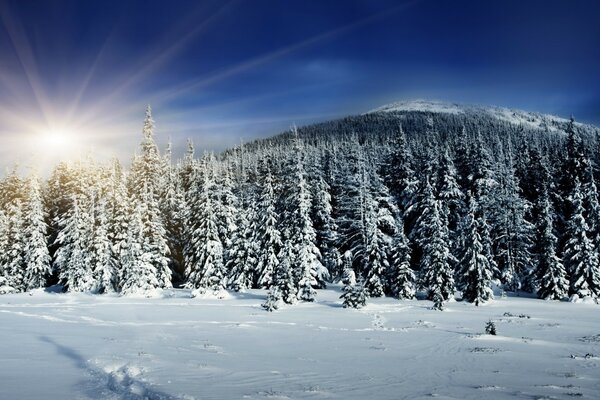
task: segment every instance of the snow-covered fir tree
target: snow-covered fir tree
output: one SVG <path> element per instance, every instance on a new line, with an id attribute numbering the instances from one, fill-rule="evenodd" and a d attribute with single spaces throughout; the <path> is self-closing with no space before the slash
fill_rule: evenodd
<path id="1" fill-rule="evenodd" d="M 256 268 L 257 276 L 257 286 L 261 288 L 270 288 L 273 284 L 275 274 L 279 266 L 279 262 L 278 255 L 282 248 L 281 235 L 278 228 L 278 220 L 275 207 L 275 196 L 273 186 L 273 179 L 268 162 L 262 173 L 262 184 L 258 207 L 259 211 L 257 232 L 256 236 L 257 242 L 257 247 L 259 250 Z"/>
<path id="2" fill-rule="evenodd" d="M 354 270 L 352 269 L 351 260 L 352 256 L 348 251 L 345 255 L 346 260 L 342 282 L 344 284 L 340 298 L 343 299 L 343 308 L 353 308 L 357 309 L 365 306 L 368 295 L 365 289 L 363 280 L 361 278 L 357 281 Z"/>
<path id="3" fill-rule="evenodd" d="M 390 284 L 390 291 L 393 296 L 399 299 L 414 299 L 416 292 L 416 277 L 410 263 L 411 253 L 407 237 L 405 235 L 402 221 L 400 219 L 395 238 L 394 236 L 393 248 L 389 278 Z"/>
<path id="4" fill-rule="evenodd" d="M 28 290 L 45 287 L 47 280 L 50 276 L 51 272 L 51 258 L 49 254 L 47 239 L 47 228 L 40 185 L 38 178 L 33 175 L 28 181 L 28 191 L 23 210 L 23 217 L 24 223 L 23 228 L 24 264 L 25 262 L 24 282 L 25 288 Z"/>
<path id="5" fill-rule="evenodd" d="M 419 285 L 428 292 L 428 298 L 436 302 L 436 308 L 441 308 L 443 303 L 453 298 L 455 288 L 452 264 L 456 259 L 450 252 L 448 236 L 448 229 L 443 217 L 441 201 L 435 199 L 432 186 L 427 178 L 425 183 L 424 196 L 422 208 L 422 213 L 417 221 L 416 237 L 422 252 L 420 263 L 420 278 Z"/>
<path id="6" fill-rule="evenodd" d="M 128 232 L 127 253 L 123 263 L 122 292 L 126 294 L 138 294 L 149 295 L 156 289 L 163 289 L 172 287 L 168 256 L 169 250 L 165 237 L 166 233 L 158 212 L 158 205 L 153 193 L 148 187 L 144 186 L 141 191 L 140 198 L 133 201 L 133 211 L 128 226 Z"/>
<path id="7" fill-rule="evenodd" d="M 575 177 L 575 184 L 569 200 L 571 204 L 572 214 L 568 222 L 568 237 L 563 250 L 563 257 L 565 265 L 570 274 L 570 286 L 569 295 L 576 295 L 580 298 L 589 297 L 598 297 L 600 294 L 600 270 L 598 254 L 591 239 L 589 237 L 589 227 L 584 215 L 585 211 L 583 207 L 583 197 L 581 191 L 581 185 L 578 179 Z"/>
<path id="8" fill-rule="evenodd" d="M 459 263 L 459 288 L 462 292 L 463 299 L 475 304 L 477 306 L 493 298 L 493 293 L 491 286 L 493 275 L 493 271 L 490 262 L 484 253 L 484 249 L 481 238 L 479 221 L 475 218 L 478 213 L 478 206 L 476 201 L 471 195 L 468 199 L 468 209 L 465 219 L 461 225 L 462 232 L 461 245 L 461 257 Z"/>
<path id="9" fill-rule="evenodd" d="M 539 240 L 537 259 L 537 263 L 535 272 L 537 291 L 537 296 L 543 299 L 559 300 L 567 296 L 569 289 L 569 284 L 565 268 L 561 259 L 556 255 L 557 245 L 557 239 L 554 233 L 553 215 L 553 211 L 547 191 L 545 191 L 539 199 L 537 233 Z"/>
<path id="10" fill-rule="evenodd" d="M 284 236 L 286 240 L 291 241 L 294 255 L 290 260 L 291 269 L 297 274 L 296 278 L 298 283 L 298 297 L 305 301 L 314 301 L 316 293 L 314 289 L 320 282 L 329 279 L 329 274 L 320 261 L 320 252 L 316 245 L 316 234 L 310 217 L 311 203 L 311 197 L 305 173 L 303 151 L 300 140 L 297 136 L 294 138 L 296 153 L 290 161 L 290 183 L 287 187 L 288 191 L 285 194 L 288 212 Z"/>
<path id="11" fill-rule="evenodd" d="M 59 233 L 56 239 L 56 244 L 59 246 L 55 256 L 54 264 L 58 267 L 60 280 L 68 292 L 81 292 L 92 291 L 95 286 L 92 265 L 90 261 L 89 244 L 88 240 L 89 238 L 90 227 L 94 221 L 88 213 L 88 205 L 85 198 L 74 195 L 72 201 L 69 211 L 63 217 L 63 221 L 59 224 L 64 227 Z"/>
<path id="12" fill-rule="evenodd" d="M 188 240 L 190 241 L 186 259 L 186 287 L 193 289 L 195 294 L 203 294 L 209 292 L 219 297 L 225 286 L 225 277 L 223 259 L 223 248 L 219 236 L 217 221 L 217 217 L 214 211 L 211 195 L 215 185 L 213 172 L 206 168 L 202 181 L 196 180 L 191 188 L 196 194 L 191 196 L 192 201 L 190 217 L 194 219 Z"/>
<path id="13" fill-rule="evenodd" d="M 256 241 L 256 210 L 255 205 L 249 205 L 248 208 L 241 208 L 236 211 L 236 231 L 233 233 L 231 246 L 228 251 L 226 268 L 228 275 L 227 282 L 227 286 L 236 291 L 241 291 L 253 287 L 255 274 L 255 269 L 258 258 L 258 249 Z M 240 199 L 240 204 L 243 204 L 243 199 Z"/>

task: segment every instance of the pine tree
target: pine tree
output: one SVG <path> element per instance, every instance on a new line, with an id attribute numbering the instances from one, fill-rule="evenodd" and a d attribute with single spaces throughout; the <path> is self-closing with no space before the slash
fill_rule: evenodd
<path id="1" fill-rule="evenodd" d="M 514 291 L 521 289 L 532 290 L 531 273 L 533 266 L 533 261 L 531 253 L 534 227 L 525 217 L 530 206 L 521 195 L 515 172 L 511 151 L 509 146 L 505 161 L 496 175 L 499 184 L 494 189 L 495 196 L 493 198 L 494 210 L 490 213 L 493 227 L 493 239 L 500 281 L 504 284 L 505 290 Z"/>
<path id="2" fill-rule="evenodd" d="M 172 164 L 171 143 L 169 143 L 164 158 L 164 164 L 160 190 L 161 194 L 159 204 L 166 232 L 166 237 L 169 248 L 171 257 L 170 262 L 170 267 L 174 275 L 174 279 L 180 280 L 184 262 L 183 257 L 184 238 L 183 235 L 186 205 L 185 200 L 185 195 L 181 181 L 181 176 L 177 167 Z"/>
<path id="3" fill-rule="evenodd" d="M 289 241 L 285 241 L 278 257 L 280 261 L 274 276 L 274 283 L 272 287 L 277 288 L 284 303 L 288 304 L 292 304 L 296 303 L 298 290 L 295 277 L 291 265 L 291 260 L 294 255 L 291 243 Z"/>
<path id="4" fill-rule="evenodd" d="M 488 259 L 484 253 L 484 249 L 481 238 L 479 221 L 475 220 L 478 213 L 476 200 L 469 198 L 468 203 L 469 208 L 462 226 L 463 233 L 461 242 L 462 248 L 462 255 L 459 265 L 460 269 L 459 276 L 459 288 L 463 294 L 463 299 L 475 304 L 477 306 L 493 298 L 493 293 L 491 287 L 491 283 L 493 275 L 492 267 Z"/>
<path id="5" fill-rule="evenodd" d="M 333 217 L 332 199 L 330 186 L 320 173 L 313 185 L 313 220 L 317 238 L 317 242 L 322 258 L 322 263 L 332 276 L 338 276 L 341 263 L 341 257 L 336 245 L 338 238 L 337 226 Z"/>
<path id="6" fill-rule="evenodd" d="M 234 185 L 231 176 L 231 166 L 226 162 L 216 169 L 216 183 L 214 193 L 214 203 L 215 213 L 217 217 L 216 221 L 220 241 L 222 242 L 224 263 L 227 263 L 228 259 L 229 250 L 232 246 L 232 239 L 237 228 L 235 221 L 236 215 L 236 209 L 237 199 L 234 193 Z"/>
<path id="7" fill-rule="evenodd" d="M 271 286 L 268 292 L 266 301 L 261 305 L 265 310 L 271 312 L 277 310 L 281 301 L 281 295 L 278 286 Z"/>
<path id="8" fill-rule="evenodd" d="M 228 252 L 226 270 L 228 271 L 227 286 L 236 291 L 241 291 L 253 287 L 255 271 L 258 255 L 258 250 L 255 237 L 256 227 L 256 211 L 254 205 L 250 205 L 247 209 L 241 208 L 237 210 L 236 223 L 237 229 L 233 235 L 231 247 Z"/>
<path id="9" fill-rule="evenodd" d="M 6 267 L 7 275 L 7 285 L 17 292 L 21 292 L 25 290 L 26 286 L 24 279 L 26 262 L 25 257 L 25 245 L 23 233 L 24 229 L 23 209 L 23 205 L 21 200 L 17 198 L 10 202 L 7 209 L 8 227 L 8 234 L 7 263 Z"/>
<path id="10" fill-rule="evenodd" d="M 72 292 L 83 292 L 92 291 L 94 288 L 93 272 L 89 257 L 88 238 L 89 228 L 92 222 L 85 199 L 74 195 L 72 201 L 69 211 L 63 217 L 63 221 L 59 224 L 64 227 L 59 233 L 56 239 L 56 243 L 58 246 L 54 261 L 58 268 L 59 272 L 59 278 L 66 290 Z"/>
<path id="11" fill-rule="evenodd" d="M 8 253 L 9 244 L 8 235 L 9 226 L 8 219 L 5 213 L 0 209 L 0 294 L 4 294 L 12 292 L 13 290 L 9 285 L 9 279 L 8 262 L 9 264 Z"/>
<path id="12" fill-rule="evenodd" d="M 556 254 L 557 239 L 553 231 L 553 212 L 547 191 L 544 192 L 539 201 L 539 218 L 537 226 L 537 235 L 539 238 L 536 272 L 535 271 L 538 297 L 544 299 L 559 300 L 563 298 L 568 294 L 569 286 L 565 269 L 561 260 Z"/>
<path id="13" fill-rule="evenodd" d="M 168 256 L 169 250 L 165 237 L 166 233 L 159 215 L 157 202 L 150 188 L 144 186 L 141 191 L 139 199 L 135 199 L 133 203 L 133 213 L 128 228 L 127 255 L 124 262 L 122 290 L 123 294 L 141 294 L 150 295 L 154 289 L 167 289 L 172 287 Z"/>
<path id="14" fill-rule="evenodd" d="M 345 268 L 342 280 L 344 286 L 342 290 L 343 294 L 339 297 L 343 300 L 343 308 L 354 308 L 356 309 L 364 307 L 366 304 L 367 294 L 361 277 L 357 283 L 354 271 L 350 268 Z"/>
<path id="15" fill-rule="evenodd" d="M 90 248 L 90 253 L 89 257 L 92 264 L 95 284 L 95 290 L 100 293 L 112 293 L 117 291 L 118 287 L 118 272 L 115 267 L 116 263 L 114 257 L 113 248 L 107 231 L 108 225 L 108 220 L 106 200 L 102 198 L 96 198 L 92 209 L 93 217 L 91 229 Z"/>
<path id="16" fill-rule="evenodd" d="M 416 292 L 415 282 L 416 280 L 415 275 L 410 265 L 410 248 L 405 234 L 403 225 L 401 219 L 394 239 L 393 251 L 392 255 L 390 280 L 391 294 L 398 299 L 414 299 Z"/>
<path id="17" fill-rule="evenodd" d="M 24 218 L 23 233 L 23 238 L 25 270 L 24 283 L 27 290 L 45 287 L 47 278 L 51 275 L 51 258 L 49 254 L 46 233 L 47 235 L 47 226 L 45 220 L 45 215 L 43 207 L 41 191 L 39 181 L 36 177 L 30 177 L 28 184 L 28 194 L 24 207 L 23 220 Z"/>
<path id="18" fill-rule="evenodd" d="M 125 178 L 119 162 L 116 158 L 111 161 L 110 172 L 107 179 L 108 191 L 106 197 L 105 211 L 107 220 L 106 233 L 107 237 L 110 242 L 111 257 L 110 261 L 115 275 L 116 284 L 116 289 L 120 290 L 122 280 L 124 271 L 123 264 L 128 255 L 127 245 L 128 241 L 129 220 L 132 209 L 130 209 L 128 202 L 129 198 L 127 194 L 125 183 Z"/>
<path id="19" fill-rule="evenodd" d="M 420 286 L 428 291 L 428 297 L 436 303 L 436 308 L 440 308 L 439 304 L 449 300 L 454 296 L 454 285 L 453 270 L 451 264 L 455 259 L 450 252 L 448 240 L 448 230 L 443 219 L 440 201 L 434 198 L 433 189 L 428 179 L 425 184 L 423 212 L 417 221 L 417 229 L 416 234 L 419 245 L 422 251 L 420 278 Z"/>
<path id="20" fill-rule="evenodd" d="M 581 185 L 578 179 L 575 177 L 575 185 L 570 198 L 572 213 L 568 223 L 567 240 L 564 247 L 563 256 L 565 265 L 570 272 L 570 287 L 569 294 L 581 297 L 596 297 L 600 295 L 600 271 L 598 255 L 589 236 L 589 227 L 584 216 L 583 200 L 581 190 Z"/>
<path id="21" fill-rule="evenodd" d="M 187 278 L 186 287 L 194 290 L 193 294 L 203 294 L 209 291 L 218 296 L 222 295 L 225 284 L 224 280 L 223 249 L 219 236 L 215 213 L 213 211 L 213 202 L 211 194 L 215 189 L 212 173 L 207 171 L 204 175 L 204 182 L 195 181 L 193 186 L 197 194 L 192 207 L 193 216 L 198 221 L 190 237 L 190 246 L 192 250 L 186 261 L 187 267 Z"/>
<path id="22" fill-rule="evenodd" d="M 452 159 L 449 154 L 449 149 L 446 147 L 440 155 L 438 160 L 437 181 L 437 189 L 436 187 L 437 198 L 442 201 L 442 209 L 444 218 L 448 221 L 449 230 L 456 230 L 459 220 L 458 212 L 462 205 L 462 201 L 464 195 L 457 180 L 457 172 Z"/>
<path id="23" fill-rule="evenodd" d="M 391 193 L 394 197 L 397 204 L 403 212 L 412 204 L 417 191 L 418 181 L 415 176 L 415 173 L 411 167 L 412 156 L 408 148 L 406 137 L 401 125 L 399 125 L 397 134 L 394 137 L 392 143 L 392 151 L 386 159 L 383 169 L 383 174 L 385 182 Z"/>
<path id="24" fill-rule="evenodd" d="M 318 285 L 319 280 L 327 280 L 330 276 L 320 260 L 320 252 L 316 245 L 316 234 L 310 217 L 311 197 L 307 184 L 301 145 L 296 132 L 294 148 L 296 152 L 290 166 L 290 183 L 286 199 L 289 209 L 289 219 L 287 223 L 287 229 L 286 240 L 291 241 L 294 252 L 294 257 L 290 259 L 291 268 L 297 276 L 298 286 L 298 297 L 305 301 L 313 301 L 316 294 L 314 287 Z"/>
<path id="25" fill-rule="evenodd" d="M 275 207 L 275 195 L 273 189 L 273 180 L 270 169 L 267 164 L 265 169 L 259 201 L 259 221 L 257 235 L 257 248 L 260 249 L 257 262 L 256 269 L 258 275 L 257 286 L 261 288 L 269 288 L 273 285 L 274 275 L 277 270 L 279 263 L 278 255 L 282 247 L 281 236 L 278 227 L 278 222 Z"/>
<path id="26" fill-rule="evenodd" d="M 131 195 L 139 198 L 144 195 L 144 191 L 151 191 L 156 201 L 159 201 L 161 193 L 159 184 L 163 181 L 162 172 L 164 168 L 164 163 L 160 156 L 159 150 L 154 140 L 154 122 L 152 115 L 151 107 L 148 105 L 146 109 L 144 123 L 142 131 L 143 137 L 141 144 L 141 154 L 135 157 L 132 163 L 129 184 L 129 190 Z"/>

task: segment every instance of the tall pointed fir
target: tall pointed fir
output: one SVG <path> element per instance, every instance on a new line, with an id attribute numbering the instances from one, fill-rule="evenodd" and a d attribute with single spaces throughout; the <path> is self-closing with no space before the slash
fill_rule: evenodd
<path id="1" fill-rule="evenodd" d="M 421 250 L 420 286 L 428 292 L 428 298 L 434 301 L 434 309 L 443 309 L 443 303 L 453 298 L 455 288 L 452 265 L 455 260 L 449 249 L 448 234 L 448 229 L 442 214 L 440 201 L 435 199 L 432 186 L 427 178 L 425 185 L 422 212 L 417 221 L 416 237 Z"/>
<path id="2" fill-rule="evenodd" d="M 171 144 L 169 141 L 164 157 L 164 164 L 160 191 L 161 193 L 159 205 L 166 233 L 166 237 L 170 252 L 170 268 L 173 273 L 173 279 L 179 282 L 183 281 L 183 244 L 184 246 L 183 230 L 185 207 L 185 197 L 181 181 L 181 176 L 177 167 L 172 162 L 172 155 Z"/>
<path id="3" fill-rule="evenodd" d="M 118 159 L 111 160 L 110 172 L 107 179 L 108 192 L 106 198 L 106 202 L 104 206 L 107 220 L 106 234 L 110 242 L 112 268 L 116 275 L 115 279 L 117 284 L 116 289 L 120 290 L 121 283 L 124 271 L 123 266 L 124 261 L 127 257 L 128 252 L 127 248 L 130 212 L 134 210 L 130 207 L 125 181 L 125 177 Z"/>
<path id="4" fill-rule="evenodd" d="M 396 229 L 396 223 L 394 216 L 397 212 L 397 208 L 391 202 L 391 197 L 381 179 L 373 167 L 366 159 L 366 153 L 354 139 L 349 150 L 348 170 L 344 172 L 344 192 L 340 199 L 340 208 L 338 218 L 341 237 L 341 250 L 352 254 L 355 271 L 365 278 L 364 286 L 369 296 L 376 297 L 382 296 L 388 287 L 387 277 L 390 271 L 389 261 L 392 253 L 392 238 Z"/>
<path id="5" fill-rule="evenodd" d="M 117 291 L 118 287 L 118 271 L 116 268 L 115 258 L 111 241 L 108 234 L 108 220 L 106 199 L 94 194 L 94 201 L 92 210 L 93 216 L 91 229 L 92 236 L 90 242 L 90 260 L 93 266 L 93 270 L 95 285 L 94 290 L 100 293 L 112 293 Z"/>
<path id="6" fill-rule="evenodd" d="M 296 274 L 299 289 L 298 297 L 305 301 L 314 301 L 316 293 L 314 287 L 318 285 L 318 279 L 325 280 L 329 278 L 328 272 L 320 261 L 320 252 L 316 245 L 316 235 L 310 215 L 311 197 L 307 183 L 304 165 L 304 150 L 297 132 L 294 130 L 294 153 L 289 165 L 289 183 L 286 188 L 287 192 L 285 193 L 289 219 L 286 222 L 286 235 L 285 239 L 290 241 L 294 250 L 294 257 L 290 260 L 291 268 Z"/>
<path id="7" fill-rule="evenodd" d="M 509 145 L 503 163 L 498 164 L 496 178 L 499 184 L 493 187 L 493 200 L 488 198 L 488 205 L 493 204 L 493 209 L 489 213 L 492 226 L 492 232 L 499 277 L 506 290 L 515 291 L 522 289 L 532 291 L 532 278 L 531 274 L 533 265 L 531 250 L 533 243 L 533 235 L 534 227 L 525 217 L 530 206 L 521 194 L 513 162 L 512 151 Z"/>
<path id="8" fill-rule="evenodd" d="M 8 235 L 9 229 L 9 225 L 8 218 L 4 212 L 0 207 L 0 294 L 4 294 L 12 292 L 13 288 L 9 286 L 9 279 L 10 279 L 8 267 L 9 259 L 8 248 L 9 250 L 9 239 Z"/>
<path id="9" fill-rule="evenodd" d="M 598 254 L 594 247 L 592 240 L 589 237 L 589 227 L 584 215 L 585 211 L 583 207 L 583 197 L 581 191 L 581 185 L 578 178 L 575 178 L 575 184 L 569 200 L 572 213 L 567 225 L 566 241 L 563 252 L 563 256 L 564 262 L 570 274 L 570 287 L 569 294 L 578 296 L 579 298 L 600 296 L 600 270 Z"/>
<path id="10" fill-rule="evenodd" d="M 88 240 L 90 227 L 92 223 L 92 219 L 88 212 L 88 205 L 84 197 L 73 195 L 71 206 L 67 213 L 63 217 L 63 221 L 59 224 L 64 227 L 59 233 L 56 239 L 56 244 L 59 246 L 55 256 L 54 264 L 58 267 L 60 281 L 68 292 L 84 292 L 94 290 L 94 280 L 92 267 L 89 256 Z"/>
<path id="11" fill-rule="evenodd" d="M 296 278 L 293 271 L 291 262 L 294 256 L 292 245 L 291 241 L 284 241 L 280 252 L 278 256 L 279 263 L 274 275 L 274 282 L 272 288 L 277 288 L 282 301 L 287 304 L 296 304 L 298 291 L 296 283 Z"/>
<path id="12" fill-rule="evenodd" d="M 253 287 L 256 273 L 255 268 L 258 258 L 259 249 L 256 242 L 257 220 L 257 203 L 246 201 L 246 197 L 242 196 L 237 200 L 239 205 L 236 211 L 236 228 L 232 237 L 231 246 L 228 251 L 226 268 L 227 274 L 227 286 L 236 291 L 242 291 Z"/>
<path id="13" fill-rule="evenodd" d="M 353 308 L 357 309 L 365 306 L 368 295 L 364 287 L 364 283 L 361 277 L 357 282 L 355 273 L 352 267 L 352 255 L 348 252 L 345 254 L 344 271 L 342 278 L 342 283 L 344 284 L 340 298 L 344 300 L 342 304 L 344 308 Z"/>
<path id="14" fill-rule="evenodd" d="M 475 304 L 477 306 L 489 300 L 493 299 L 493 293 L 491 286 L 493 275 L 493 271 L 492 266 L 485 254 L 480 231 L 481 231 L 480 222 L 475 217 L 480 214 L 476 200 L 469 196 L 468 201 L 468 210 L 461 227 L 462 228 L 461 249 L 462 254 L 459 263 L 459 288 L 462 292 L 463 299 Z"/>
<path id="15" fill-rule="evenodd" d="M 192 186 L 194 192 L 192 196 L 191 215 L 195 222 L 189 238 L 190 251 L 186 260 L 187 288 L 193 289 L 193 295 L 201 295 L 208 292 L 216 296 L 221 296 L 225 285 L 223 258 L 223 248 L 219 236 L 217 222 L 217 217 L 213 211 L 213 202 L 212 195 L 215 189 L 214 174 L 208 166 L 203 179 L 203 181 L 196 179 Z"/>
<path id="16" fill-rule="evenodd" d="M 332 199 L 330 186 L 323 175 L 319 174 L 312 185 L 313 193 L 313 220 L 317 238 L 317 244 L 322 256 L 321 261 L 330 274 L 335 277 L 340 275 L 341 257 L 336 245 L 338 238 L 337 226 L 333 217 Z"/>
<path id="17" fill-rule="evenodd" d="M 237 201 L 234 184 L 231 175 L 232 173 L 230 163 L 226 161 L 220 163 L 216 163 L 215 174 L 214 207 L 214 211 L 217 217 L 217 227 L 219 236 L 223 249 L 223 255 L 224 263 L 226 263 L 229 250 L 232 246 L 232 239 L 237 228 L 235 221 L 236 215 L 236 205 Z"/>
<path id="18" fill-rule="evenodd" d="M 452 159 L 450 156 L 447 145 L 440 154 L 438 161 L 438 169 L 436 172 L 437 177 L 436 188 L 437 198 L 442 201 L 442 215 L 447 222 L 453 246 L 456 241 L 457 230 L 460 218 L 459 213 L 463 204 L 464 195 L 458 182 L 457 176 L 457 172 Z"/>
<path id="19" fill-rule="evenodd" d="M 387 285 L 386 276 L 389 271 L 388 243 L 386 243 L 387 239 L 381 230 L 379 224 L 379 216 L 377 212 L 377 202 L 369 194 L 365 209 L 364 222 L 365 226 L 364 247 L 364 265 L 361 267 L 365 278 L 364 285 L 369 297 L 382 297 L 385 293 L 385 289 Z"/>
<path id="20" fill-rule="evenodd" d="M 410 265 L 411 253 L 407 237 L 404 232 L 404 227 L 401 219 L 400 219 L 393 243 L 393 250 L 391 260 L 391 265 L 389 277 L 391 295 L 399 299 L 414 299 L 416 292 L 416 279 L 415 274 Z"/>
<path id="21" fill-rule="evenodd" d="M 25 267 L 24 283 L 27 290 L 45 287 L 47 278 L 51 275 L 51 259 L 49 254 L 46 233 L 47 235 L 47 228 L 43 206 L 40 185 L 37 177 L 31 176 L 28 182 L 28 190 L 27 197 L 24 204 L 24 210 L 23 214 L 24 224 L 23 228 Z"/>
<path id="22" fill-rule="evenodd" d="M 129 182 L 129 190 L 131 195 L 138 197 L 143 197 L 142 190 L 148 190 L 153 193 L 154 197 L 158 202 L 161 194 L 160 185 L 163 177 L 163 173 L 164 162 L 161 158 L 159 151 L 154 139 L 154 122 L 152 115 L 151 107 L 148 105 L 146 109 L 144 122 L 142 131 L 143 137 L 141 144 L 141 153 L 135 157 L 132 163 Z"/>
<path id="23" fill-rule="evenodd" d="M 557 239 L 554 233 L 553 224 L 554 219 L 552 207 L 547 190 L 542 193 L 539 199 L 537 208 L 538 212 L 537 235 L 538 239 L 537 250 L 537 262 L 535 273 L 538 298 L 552 300 L 559 300 L 567 296 L 569 289 L 569 284 L 565 268 L 561 259 L 556 255 Z"/>
<path id="24" fill-rule="evenodd" d="M 8 221 L 8 233 L 7 256 L 6 270 L 7 284 L 13 291 L 20 292 L 26 289 L 24 278 L 25 270 L 25 245 L 23 232 L 24 228 L 23 211 L 23 205 L 21 200 L 17 198 L 9 202 L 6 214 Z"/>
<path id="25" fill-rule="evenodd" d="M 122 293 L 127 294 L 134 294 L 151 295 L 155 289 L 167 289 L 172 287 L 168 256 L 169 250 L 165 237 L 166 233 L 158 212 L 158 204 L 151 189 L 144 185 L 140 191 L 141 196 L 133 200 L 133 210 L 128 227 L 127 255 L 123 264 L 123 272 Z"/>
<path id="26" fill-rule="evenodd" d="M 262 181 L 258 207 L 259 211 L 258 220 L 259 220 L 257 234 L 257 246 L 260 250 L 258 256 L 256 270 L 258 277 L 257 286 L 261 288 L 270 288 L 273 284 L 274 280 L 274 276 L 279 266 L 278 254 L 280 253 L 282 246 L 281 235 L 278 229 L 278 220 L 275 208 L 275 196 L 273 188 L 273 179 L 269 165 L 265 163 L 266 164 L 262 173 Z"/>
<path id="27" fill-rule="evenodd" d="M 392 149 L 390 153 L 386 158 L 383 168 L 383 176 L 386 184 L 401 210 L 404 211 L 413 203 L 418 185 L 418 181 L 411 166 L 412 159 L 412 155 L 409 150 L 405 134 L 400 124 L 398 129 L 391 142 Z"/>

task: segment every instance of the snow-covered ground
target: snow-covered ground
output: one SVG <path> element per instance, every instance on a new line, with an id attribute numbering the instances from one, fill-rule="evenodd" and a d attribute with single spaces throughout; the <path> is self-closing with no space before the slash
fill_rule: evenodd
<path id="1" fill-rule="evenodd" d="M 0 399 L 60 399 L 83 398 L 135 399 L 298 399 L 410 399 L 414 398 L 465 399 L 533 399 L 600 398 L 600 305 L 550 302 L 520 297 L 501 298 L 481 307 L 459 302 L 450 303 L 444 312 L 429 310 L 429 301 L 399 301 L 392 299 L 372 299 L 366 309 L 354 310 L 341 308 L 338 288 L 319 291 L 315 304 L 302 303 L 270 314 L 259 307 L 265 297 L 265 291 L 251 291 L 222 300 L 189 298 L 189 290 L 170 290 L 171 297 L 151 299 L 96 295 L 37 292 L 0 296 Z M 483 335 L 485 323 L 490 319 L 496 322 L 498 336 Z"/>

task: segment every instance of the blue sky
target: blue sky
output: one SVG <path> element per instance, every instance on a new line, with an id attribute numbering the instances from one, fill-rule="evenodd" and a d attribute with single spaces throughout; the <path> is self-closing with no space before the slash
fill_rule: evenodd
<path id="1" fill-rule="evenodd" d="M 36 134 L 51 126 L 75 132 L 77 141 L 101 155 L 130 155 L 139 140 L 144 107 L 148 102 L 153 106 L 160 143 L 171 137 L 176 149 L 184 148 L 186 138 L 191 136 L 198 147 L 219 150 L 243 140 L 273 135 L 295 123 L 299 125 L 367 111 L 392 101 L 421 98 L 497 105 L 568 116 L 572 114 L 580 121 L 600 124 L 600 1 L 326 1 L 262 0 L 214 1 L 74 1 L 0 0 L 0 143 L 5 161 L 13 157 L 35 157 L 40 150 L 24 149 L 17 137 L 35 141 Z"/>

